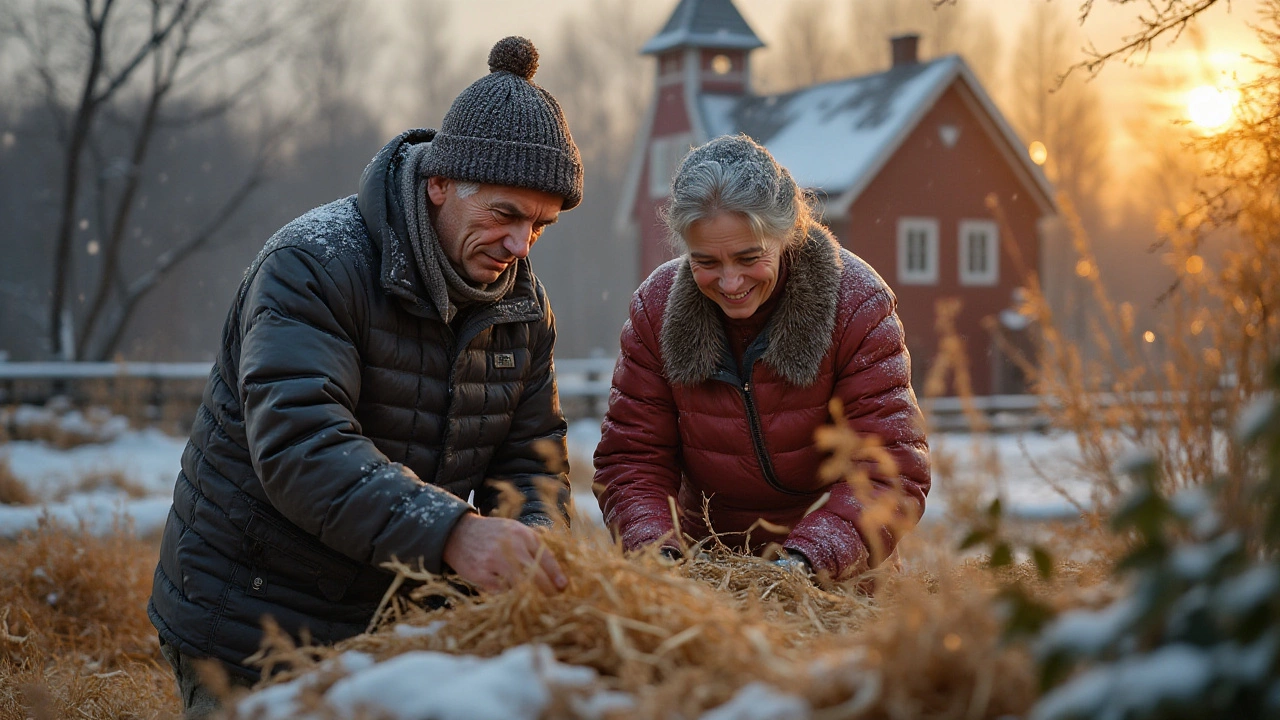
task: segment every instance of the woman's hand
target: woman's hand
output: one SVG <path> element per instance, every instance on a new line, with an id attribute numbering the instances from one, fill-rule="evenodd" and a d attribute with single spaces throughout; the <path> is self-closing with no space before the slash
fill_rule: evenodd
<path id="1" fill-rule="evenodd" d="M 813 573 L 812 568 L 808 560 L 803 554 L 796 551 L 788 550 L 783 550 L 779 556 L 772 561 L 774 565 L 789 572 L 797 573 L 807 578 L 812 577 Z"/>

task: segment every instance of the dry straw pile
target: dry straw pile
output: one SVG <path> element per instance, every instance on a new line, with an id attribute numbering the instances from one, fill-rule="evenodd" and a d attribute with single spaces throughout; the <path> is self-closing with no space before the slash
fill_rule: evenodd
<path id="1" fill-rule="evenodd" d="M 0 720 L 83 718 L 144 718 L 171 717 L 177 703 L 171 672 L 159 653 L 156 634 L 144 612 L 156 559 L 155 542 L 139 540 L 124 526 L 107 538 L 100 538 L 49 523 L 30 536 L 0 546 L 5 561 L 0 564 Z"/>
<path id="2" fill-rule="evenodd" d="M 978 563 L 957 564 L 944 574 L 884 572 L 874 600 L 850 588 L 821 589 L 805 578 L 757 559 L 711 549 L 706 555 L 669 567 L 654 553 L 627 558 L 599 531 L 550 534 L 546 542 L 572 580 L 564 593 L 546 597 L 529 585 L 504 594 L 469 596 L 437 578 L 400 567 L 400 576 L 419 585 L 400 593 L 384 608 L 373 631 L 330 648 L 298 647 L 277 633 L 264 655 L 265 665 L 278 671 L 272 683 L 315 672 L 323 661 L 347 650 L 365 651 L 381 661 L 409 651 L 425 650 L 493 657 L 512 647 L 533 643 L 550 646 L 559 661 L 596 669 L 605 688 L 631 693 L 636 706 L 610 718 L 695 718 L 732 698 L 738 689 L 757 680 L 807 699 L 817 718 L 995 718 L 1026 713 L 1036 697 L 1033 664 L 1020 646 L 1001 641 L 1001 621 L 991 596 L 999 580 Z M 1071 570 L 1051 584 L 1034 579 L 1034 570 L 1014 568 L 1044 597 L 1066 598 L 1068 590 L 1101 577 Z M 323 708 L 322 695 L 341 675 L 331 674 L 310 688 L 308 702 Z M 433 596 L 449 596 L 453 608 L 428 610 L 422 601 Z M 396 625 L 433 626 L 434 633 L 395 632 Z M 558 717 L 572 717 L 568 701 L 555 705 Z"/>
<path id="3" fill-rule="evenodd" d="M 1023 566 L 1004 571 L 1002 579 L 977 562 L 962 563 L 945 550 L 956 542 L 944 531 L 927 543 L 940 563 L 925 562 L 926 552 L 905 551 L 914 569 L 905 572 L 893 559 L 874 573 L 843 586 L 820 583 L 756 557 L 735 554 L 715 539 L 687 546 L 686 560 L 670 565 L 655 550 L 626 557 L 602 529 L 561 529 L 545 535 L 546 551 L 554 554 L 571 581 L 564 593 L 543 596 L 529 582 L 507 593 L 474 595 L 441 578 L 397 565 L 398 578 L 368 632 L 329 648 L 295 646 L 285 634 L 273 631 L 259 659 L 275 684 L 307 674 L 314 682 L 303 691 L 303 706 L 324 709 L 324 693 L 343 676 L 328 659 L 352 649 L 382 661 L 413 650 L 493 657 L 519 645 L 549 646 L 559 662 L 595 669 L 603 689 L 628 693 L 636 702 L 610 718 L 696 718 L 730 700 L 744 686 L 759 681 L 807 700 L 814 718 L 979 719 L 1024 714 L 1036 698 L 1034 667 L 1023 646 L 1002 642 L 1003 621 L 993 595 L 1012 579 L 1053 605 L 1073 604 L 1074 593 L 1102 576 L 1074 570 L 1047 583 Z M 822 470 L 831 480 L 852 483 L 864 506 L 864 520 L 877 526 L 913 522 L 897 494 L 869 483 L 866 466 L 887 459 L 879 444 L 837 424 L 818 433 L 817 444 L 833 453 Z M 548 716 L 576 717 L 571 698 L 558 698 Z M 433 629 L 429 632 L 396 631 L 402 625 Z M 449 608 L 436 608 L 441 598 L 448 598 Z"/>

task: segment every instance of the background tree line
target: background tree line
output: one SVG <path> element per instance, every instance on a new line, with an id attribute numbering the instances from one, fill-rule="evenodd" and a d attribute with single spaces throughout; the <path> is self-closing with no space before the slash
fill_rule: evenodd
<path id="1" fill-rule="evenodd" d="M 0 8 L 0 213 L 0 348 L 13 359 L 74 358 L 197 359 L 212 357 L 228 303 L 248 263 L 273 230 L 307 209 L 355 191 L 361 167 L 401 125 L 437 126 L 455 93 L 484 72 L 488 45 L 466 45 L 458 38 L 463 9 L 444 1 L 359 3 L 348 0 L 264 4 L 243 0 L 15 0 Z M 1108 136 L 1097 89 L 1078 75 L 1058 84 L 1083 42 L 1061 3 L 1037 3 L 1012 47 L 1003 47 L 992 20 L 976 2 L 935 7 L 931 0 L 793 0 L 778 27 L 755 26 L 767 46 L 752 62 L 756 91 L 775 92 L 888 67 L 888 36 L 907 30 L 921 32 L 923 58 L 954 52 L 962 54 L 1025 140 L 1040 139 L 1049 149 L 1046 171 L 1095 237 L 1101 264 L 1151 263 L 1145 249 L 1154 242 L 1149 208 L 1119 201 L 1109 183 Z M 651 6 L 620 0 L 598 0 L 574 9 L 548 37 L 533 37 L 543 55 L 537 80 L 560 99 L 585 159 L 587 184 L 584 202 L 541 241 L 533 260 L 553 299 L 560 328 L 562 358 L 613 351 L 635 280 L 635 251 L 615 234 L 613 221 L 637 126 L 651 94 L 652 60 L 637 53 L 674 7 L 674 0 Z M 1056 300 L 1088 311 L 1065 235 L 1049 226 L 1048 264 L 1058 269 L 1045 281 Z M 1118 281 L 1120 293 L 1148 309 L 1161 281 L 1153 275 L 1144 286 Z"/>

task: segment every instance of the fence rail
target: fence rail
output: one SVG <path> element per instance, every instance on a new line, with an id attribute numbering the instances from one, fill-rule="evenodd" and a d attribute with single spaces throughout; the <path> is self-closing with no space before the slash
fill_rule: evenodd
<path id="1" fill-rule="evenodd" d="M 151 362 L 0 362 L 0 381 L 27 380 L 58 380 L 136 378 L 154 380 L 193 380 L 207 378 L 212 366 L 212 362 L 177 362 L 173 363 Z"/>
<path id="2" fill-rule="evenodd" d="M 213 364 L 208 362 L 0 362 L 0 403 L 41 403 L 56 395 L 69 395 L 74 399 L 96 399 L 127 386 L 152 405 L 191 404 L 193 410 Z M 973 398 L 948 397 L 922 398 L 921 404 L 929 419 L 929 426 L 936 430 L 972 430 L 971 415 L 975 413 L 982 417 L 988 429 L 995 432 L 1048 428 L 1055 404 L 1040 395 L 981 395 Z M 611 377 L 615 359 L 611 357 L 556 359 L 555 364 L 560 395 L 567 404 L 566 413 L 582 416 L 598 416 L 603 414 L 611 386 Z M 1122 396 L 1105 394 L 1089 398 L 1093 406 L 1102 409 L 1124 403 L 1138 403 L 1151 408 L 1153 412 L 1175 412 L 1188 398 L 1176 394 L 1148 392 Z M 85 389 L 92 383 L 105 384 L 107 389 L 91 393 Z"/>

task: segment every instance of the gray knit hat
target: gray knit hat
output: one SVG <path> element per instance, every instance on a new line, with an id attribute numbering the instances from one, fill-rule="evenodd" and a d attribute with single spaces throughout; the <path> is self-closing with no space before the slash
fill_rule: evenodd
<path id="1" fill-rule="evenodd" d="M 567 211 L 580 203 L 582 195 L 583 171 L 581 159 L 560 107 L 552 95 L 531 81 L 538 65 L 538 53 L 530 40 L 512 35 L 499 41 L 491 50 L 488 62 L 491 73 L 472 84 L 457 96 L 445 117 L 420 170 L 423 174 L 457 180 L 535 189 L 564 197 L 562 209 Z"/>

